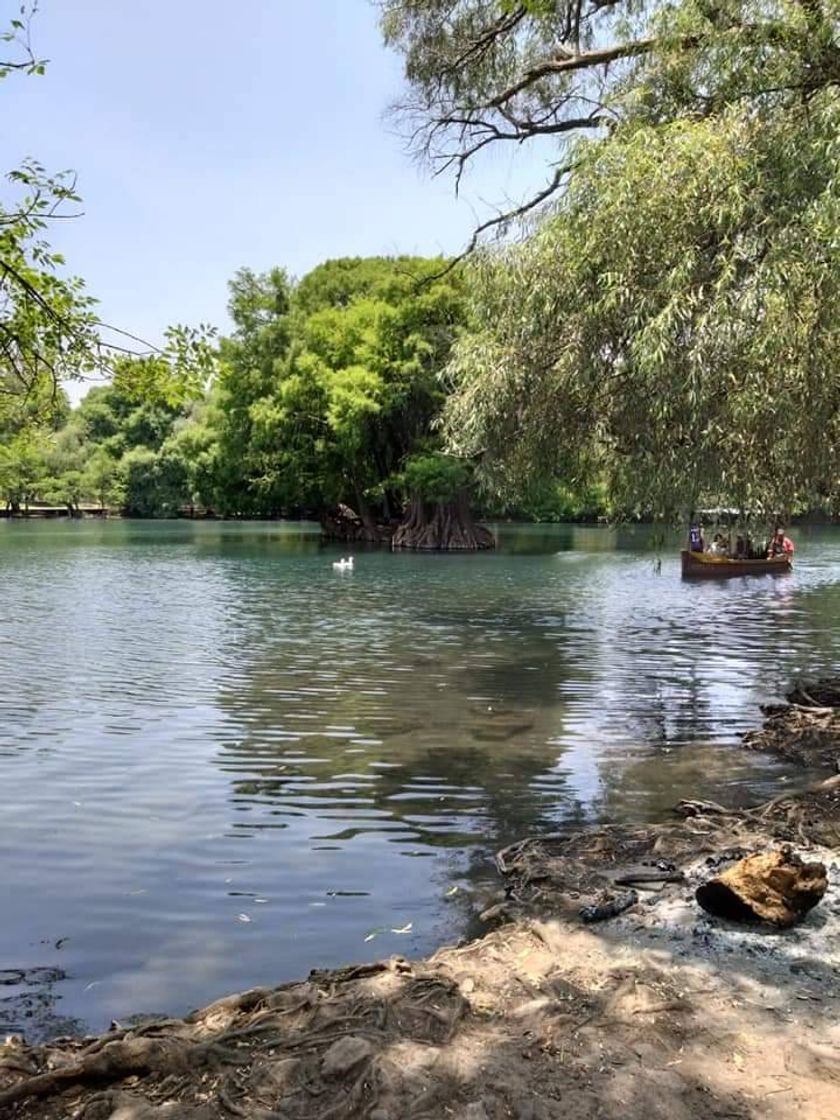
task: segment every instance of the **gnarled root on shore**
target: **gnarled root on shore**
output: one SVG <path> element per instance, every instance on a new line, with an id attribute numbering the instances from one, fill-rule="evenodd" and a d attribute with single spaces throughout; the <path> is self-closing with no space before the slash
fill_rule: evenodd
<path id="1" fill-rule="evenodd" d="M 787 694 L 788 704 L 772 705 L 764 707 L 765 721 L 763 727 L 744 736 L 743 745 L 749 749 L 773 753 L 806 767 L 834 771 L 840 769 L 840 678 L 831 678 L 809 683 L 801 683 Z"/>
<path id="2" fill-rule="evenodd" d="M 714 862 L 724 855 L 734 859 L 778 842 L 833 848 L 840 846 L 840 774 L 813 785 L 800 794 L 785 794 L 749 809 L 728 809 L 713 802 L 683 801 L 674 808 L 679 820 L 646 826 L 619 825 L 594 828 L 575 833 L 558 833 L 528 837 L 501 850 L 496 856 L 497 867 L 506 880 L 508 900 L 499 915 L 507 918 L 519 914 L 557 913 L 570 918 L 580 915 L 586 921 L 613 916 L 613 901 L 625 898 L 628 888 L 679 880 L 683 867 L 705 856 Z"/>
<path id="3" fill-rule="evenodd" d="M 444 551 L 475 551 L 495 548 L 495 540 L 490 530 L 474 521 L 466 496 L 461 495 L 453 501 L 428 503 L 416 497 L 411 500 L 405 517 L 392 537 L 391 546 L 393 550 Z"/>
<path id="4" fill-rule="evenodd" d="M 273 1116 L 290 1120 L 317 1115 L 325 1120 L 369 1112 L 390 1075 L 384 1055 L 390 1046 L 411 1041 L 420 1046 L 441 1046 L 448 1041 L 468 1006 L 453 981 L 431 969 L 416 971 L 399 958 L 388 961 L 331 972 L 313 972 L 308 982 L 271 989 L 258 989 L 219 1001 L 183 1020 L 154 1021 L 93 1040 L 66 1039 L 35 1048 L 13 1039 L 0 1052 L 0 1116 L 43 1120 L 71 1116 L 84 1120 L 193 1120 L 230 1115 L 266 1120 Z M 282 1099 L 282 1112 L 274 1111 Z"/>

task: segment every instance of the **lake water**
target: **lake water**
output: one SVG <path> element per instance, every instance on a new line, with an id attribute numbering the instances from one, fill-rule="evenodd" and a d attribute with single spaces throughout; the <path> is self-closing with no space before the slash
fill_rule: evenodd
<path id="1" fill-rule="evenodd" d="M 657 574 L 649 529 L 499 527 L 499 552 L 476 556 L 360 554 L 350 574 L 331 569 L 338 551 L 320 547 L 316 526 L 293 524 L 0 522 L 0 577 L 4 589 L 0 633 L 0 894 L 0 1029 L 40 1034 L 103 1027 L 132 1013 L 183 1013 L 229 991 L 303 976 L 312 967 L 427 951 L 464 933 L 494 877 L 489 857 L 498 847 L 526 833 L 592 821 L 661 819 L 682 795 L 745 803 L 803 778 L 737 748 L 737 735 L 760 722 L 759 703 L 777 697 L 795 674 L 830 671 L 837 663 L 840 609 L 840 532 L 799 530 L 794 574 L 708 584 L 683 582 L 670 547 Z"/>

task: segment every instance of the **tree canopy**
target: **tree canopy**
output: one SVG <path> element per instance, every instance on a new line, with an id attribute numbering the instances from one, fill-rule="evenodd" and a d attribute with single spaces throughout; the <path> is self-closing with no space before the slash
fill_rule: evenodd
<path id="1" fill-rule="evenodd" d="M 481 0 L 398 0 L 385 6 L 385 36 L 402 50 L 426 152 L 461 167 L 483 146 L 545 134 L 561 137 L 551 202 L 517 243 L 486 249 L 471 261 L 467 282 L 477 329 L 458 343 L 450 369 L 454 394 L 446 411 L 450 448 L 478 463 L 486 483 L 502 493 L 514 493 L 546 473 L 585 482 L 605 479 L 612 502 L 621 510 L 672 516 L 710 498 L 758 512 L 836 499 L 840 397 L 837 366 L 840 200 L 838 4 L 832 0 L 724 3 L 690 0 L 675 5 L 492 3 Z M 585 102 L 598 126 L 578 120 Z"/>
<path id="2" fill-rule="evenodd" d="M 410 495 L 416 495 L 421 508 L 467 495 L 470 471 L 441 453 L 437 422 L 446 396 L 439 376 L 465 323 L 465 298 L 457 276 L 438 277 L 445 263 L 436 258 L 378 258 L 330 260 L 295 282 L 280 268 L 261 275 L 242 268 L 229 284 L 233 332 L 220 341 L 217 374 L 203 393 L 167 393 L 169 367 L 158 358 L 122 358 L 110 384 L 93 388 L 72 413 L 62 393 L 63 410 L 51 425 L 44 421 L 15 433 L 0 466 L 0 494 L 12 507 L 45 500 L 77 509 L 83 500 L 114 506 L 133 516 L 173 515 L 186 506 L 201 506 L 228 516 L 325 515 L 346 503 L 359 513 L 368 539 L 379 539 L 378 522 L 396 523 Z"/>
<path id="3" fill-rule="evenodd" d="M 437 279 L 443 261 L 406 257 L 332 260 L 324 263 L 294 285 L 278 270 L 261 277 L 243 269 L 232 282 L 230 309 L 237 329 L 221 348 L 222 365 L 216 401 L 219 444 L 220 500 L 230 509 L 263 513 L 284 510 L 322 510 L 346 501 L 364 514 L 370 504 L 393 514 L 393 493 L 407 455 L 440 441 L 430 430 L 444 400 L 438 377 L 464 319 L 464 297 L 456 278 Z"/>

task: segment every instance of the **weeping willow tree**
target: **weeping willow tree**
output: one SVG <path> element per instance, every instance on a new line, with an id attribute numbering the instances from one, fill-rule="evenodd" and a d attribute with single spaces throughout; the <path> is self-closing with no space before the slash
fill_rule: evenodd
<path id="1" fill-rule="evenodd" d="M 449 369 L 452 394 L 445 413 L 449 447 L 476 462 L 487 485 L 511 495 L 539 475 L 606 481 L 615 509 L 670 517 L 708 501 L 759 512 L 837 501 L 837 439 L 840 434 L 840 90 L 837 2 L 719 3 L 697 0 L 671 5 L 399 1 L 389 6 L 390 40 L 405 51 L 415 114 L 426 122 L 417 135 L 429 156 L 463 170 L 483 139 L 487 146 L 554 134 L 562 142 L 548 204 L 543 190 L 512 212 L 535 211 L 519 243 L 480 251 L 469 263 L 477 329 L 457 344 Z M 583 103 L 589 103 L 598 127 L 580 120 Z"/>
<path id="2" fill-rule="evenodd" d="M 626 129 L 589 153 L 557 213 L 541 223 L 524 244 L 481 257 L 472 270 L 480 330 L 459 345 L 450 370 L 455 390 L 448 407 L 449 440 L 461 453 L 480 457 L 487 480 L 504 492 L 539 472 L 558 472 L 579 480 L 606 475 L 616 507 L 668 516 L 710 500 L 750 510 L 788 509 L 836 494 L 840 401 L 838 333 L 840 326 L 840 188 L 840 99 L 828 90 L 812 100 L 807 111 L 778 112 L 767 119 L 734 106 L 711 119 Z"/>

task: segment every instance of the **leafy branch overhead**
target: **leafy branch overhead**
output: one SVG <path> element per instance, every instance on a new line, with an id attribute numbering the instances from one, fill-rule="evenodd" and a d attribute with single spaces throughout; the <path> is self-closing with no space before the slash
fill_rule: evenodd
<path id="1" fill-rule="evenodd" d="M 545 477 L 562 477 L 580 488 L 604 482 L 614 509 L 674 516 L 706 500 L 758 511 L 836 503 L 840 486 L 837 453 L 840 423 L 836 344 L 840 329 L 840 146 L 840 5 L 837 0 L 691 0 L 638 5 L 627 0 L 522 0 L 393 0 L 382 5 L 385 39 L 403 53 L 409 93 L 400 110 L 416 153 L 459 177 L 472 159 L 487 148 L 542 142 L 550 177 L 547 186 L 480 226 L 467 250 L 475 248 L 480 234 L 542 208 L 519 241 L 474 254 L 465 279 L 476 327 L 457 342 L 448 371 L 452 392 L 444 412 L 449 449 L 476 462 L 488 489 L 515 496 Z"/>
<path id="2" fill-rule="evenodd" d="M 18 72 L 31 75 L 43 75 L 45 71 L 45 60 L 38 58 L 33 49 L 31 37 L 31 22 L 38 9 L 37 1 L 21 4 L 16 17 L 11 18 L 6 29 L 0 32 L 0 80 L 11 73 Z"/>
<path id="3" fill-rule="evenodd" d="M 776 0 L 768 5 L 757 0 L 686 0 L 679 4 L 615 0 L 379 0 L 384 41 L 402 55 L 409 93 L 393 108 L 412 152 L 439 173 L 453 172 L 456 186 L 473 159 L 491 149 L 539 145 L 549 170 L 545 183 L 483 223 L 479 233 L 508 227 L 510 222 L 541 206 L 564 190 L 580 137 L 603 137 L 642 110 L 658 123 L 711 115 L 732 99 L 747 98 L 758 105 L 774 103 L 787 95 L 803 98 L 840 82 L 836 0 Z"/>
<path id="4" fill-rule="evenodd" d="M 47 417 L 43 408 L 56 406 L 63 382 L 96 374 L 125 376 L 125 356 L 140 357 L 144 361 L 130 367 L 134 374 L 144 373 L 143 388 L 166 395 L 199 393 L 210 372 L 212 331 L 207 327 L 170 329 L 162 346 L 151 345 L 123 330 L 103 324 L 95 312 L 96 301 L 85 292 L 82 281 L 66 274 L 64 257 L 49 246 L 49 227 L 54 223 L 82 216 L 74 172 L 51 173 L 33 159 L 6 173 L 4 190 L 0 194 L 0 424 L 21 426 Z M 34 53 L 29 30 L 38 5 L 24 5 L 0 38 L 0 79 L 16 74 L 43 75 L 46 63 Z M 149 374 L 153 367 L 158 372 L 153 387 Z"/>

